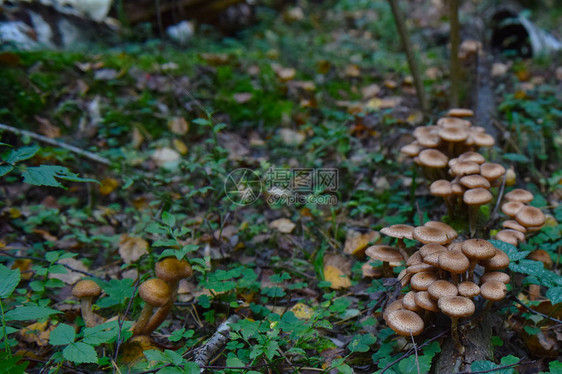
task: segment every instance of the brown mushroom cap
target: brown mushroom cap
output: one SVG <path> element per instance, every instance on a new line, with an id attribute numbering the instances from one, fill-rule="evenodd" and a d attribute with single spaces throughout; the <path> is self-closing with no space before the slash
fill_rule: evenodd
<path id="1" fill-rule="evenodd" d="M 456 183 L 452 182 L 451 185 L 451 189 L 453 193 L 453 195 L 459 196 L 463 195 L 466 189 L 459 183 Z"/>
<path id="2" fill-rule="evenodd" d="M 506 200 L 511 201 L 515 201 L 520 202 L 526 204 L 526 203 L 530 203 L 534 198 L 533 194 L 530 192 L 526 190 L 522 189 L 515 189 L 504 195 Z"/>
<path id="3" fill-rule="evenodd" d="M 413 274 L 408 273 L 407 270 L 408 269 L 405 269 L 401 270 L 397 277 L 397 278 L 400 282 L 402 287 L 406 287 L 409 283 L 411 279 L 412 275 Z"/>
<path id="4" fill-rule="evenodd" d="M 78 298 L 89 297 L 96 297 L 100 295 L 101 289 L 97 283 L 91 280 L 81 280 L 72 288 L 72 295 Z"/>
<path id="5" fill-rule="evenodd" d="M 522 233 L 526 233 L 528 231 L 527 230 L 524 226 L 520 225 L 517 221 L 513 220 L 507 220 L 502 222 L 502 227 L 507 228 L 505 229 L 510 229 L 518 231 Z"/>
<path id="6" fill-rule="evenodd" d="M 160 307 L 168 302 L 171 296 L 171 291 L 167 283 L 163 280 L 159 278 L 152 278 L 142 283 L 139 287 L 139 294 L 144 301 L 149 304 L 156 307 Z"/>
<path id="7" fill-rule="evenodd" d="M 465 297 L 459 296 L 455 296 L 451 297 L 444 297 L 439 299 L 438 304 L 439 309 L 445 314 L 453 318 L 459 318 L 471 316 L 475 310 L 475 306 L 471 299 Z"/>
<path id="8" fill-rule="evenodd" d="M 489 281 L 498 281 L 507 284 L 510 282 L 510 277 L 508 274 L 501 272 L 495 271 L 491 271 L 493 272 L 487 272 L 482 276 L 480 280 L 481 284 L 483 284 Z"/>
<path id="9" fill-rule="evenodd" d="M 430 186 L 430 191 L 431 195 L 435 196 L 444 197 L 451 196 L 453 193 L 451 188 L 451 184 L 449 181 L 445 180 L 435 180 Z"/>
<path id="10" fill-rule="evenodd" d="M 438 306 L 436 301 L 432 299 L 427 291 L 419 291 L 421 292 L 416 292 L 414 296 L 416 304 L 423 309 L 435 312 L 438 312 L 439 310 Z"/>
<path id="11" fill-rule="evenodd" d="M 416 251 L 410 256 L 406 262 L 406 265 L 409 266 L 414 265 L 420 263 L 422 263 L 422 259 L 420 254 L 419 251 Z"/>
<path id="12" fill-rule="evenodd" d="M 389 327 L 398 334 L 404 336 L 415 336 L 419 335 L 423 332 L 424 328 L 424 323 L 421 317 L 414 312 L 409 310 L 399 310 L 391 312 L 387 315 L 386 321 Z"/>
<path id="13" fill-rule="evenodd" d="M 415 291 L 409 291 L 408 294 L 407 292 L 402 300 L 403 306 L 408 310 L 410 310 L 416 312 L 421 311 L 421 309 L 415 302 Z"/>
<path id="14" fill-rule="evenodd" d="M 492 258 L 496 253 L 496 249 L 491 243 L 486 240 L 482 239 L 470 239 L 463 242 L 461 247 L 463 254 L 464 254 L 471 259 L 482 260 Z"/>
<path id="15" fill-rule="evenodd" d="M 524 206 L 516 213 L 515 218 L 517 222 L 526 227 L 533 227 L 540 226 L 544 225 L 546 218 L 540 209 L 532 206 Z"/>
<path id="16" fill-rule="evenodd" d="M 520 209 L 524 207 L 524 204 L 519 202 L 512 201 L 504 203 L 501 207 L 501 209 L 503 213 L 510 217 L 515 217 L 517 213 Z"/>
<path id="17" fill-rule="evenodd" d="M 433 149 L 426 149 L 421 151 L 418 156 L 420 165 L 430 168 L 443 168 L 447 165 L 448 157 L 440 151 Z"/>
<path id="18" fill-rule="evenodd" d="M 374 245 L 369 247 L 365 250 L 365 254 L 372 259 L 381 261 L 386 262 L 397 262 L 404 261 L 404 257 L 402 256 L 400 252 L 397 248 L 385 245 Z"/>
<path id="19" fill-rule="evenodd" d="M 499 231 L 495 236 L 496 239 L 513 245 L 518 247 L 519 242 L 521 242 L 525 240 L 525 234 L 516 230 L 510 229 L 506 229 Z"/>
<path id="20" fill-rule="evenodd" d="M 439 221 L 429 221 L 424 224 L 424 226 L 433 227 L 440 229 L 445 232 L 445 233 L 449 239 L 451 241 L 458 237 L 458 234 L 454 228 L 447 224 L 443 222 Z"/>
<path id="21" fill-rule="evenodd" d="M 444 140 L 450 142 L 463 142 L 467 139 L 468 135 L 467 131 L 462 127 L 454 127 L 445 127 L 440 129 L 438 133 L 439 137 Z"/>
<path id="22" fill-rule="evenodd" d="M 458 161 L 450 167 L 450 173 L 454 176 L 458 176 L 460 177 L 465 175 L 478 174 L 480 173 L 480 166 L 478 163 L 469 161 Z"/>
<path id="23" fill-rule="evenodd" d="M 450 117 L 457 117 L 461 118 L 466 117 L 470 117 L 474 116 L 474 112 L 472 110 L 463 108 L 452 108 L 447 112 L 447 116 Z"/>
<path id="24" fill-rule="evenodd" d="M 505 174 L 506 170 L 505 169 L 502 165 L 495 163 L 484 163 L 480 165 L 480 175 L 489 180 L 489 181 L 497 179 L 501 177 Z"/>
<path id="25" fill-rule="evenodd" d="M 437 280 L 428 287 L 427 291 L 431 297 L 437 300 L 443 297 L 448 297 L 457 296 L 458 290 L 456 286 L 448 281 L 444 280 Z"/>
<path id="26" fill-rule="evenodd" d="M 449 244 L 447 248 L 449 250 L 457 250 L 462 251 L 462 242 L 455 242 L 450 244 Z"/>
<path id="27" fill-rule="evenodd" d="M 413 157 L 417 156 L 424 148 L 424 147 L 418 144 L 411 143 L 404 146 L 400 149 L 400 152 L 408 156 Z"/>
<path id="28" fill-rule="evenodd" d="M 169 282 L 173 282 L 178 281 L 181 279 L 192 277 L 193 273 L 191 266 L 187 261 L 183 260 L 178 260 L 177 258 L 169 257 L 171 258 L 166 258 L 156 263 L 155 268 L 155 273 L 157 277 L 165 281 Z"/>
<path id="29" fill-rule="evenodd" d="M 380 278 L 384 275 L 382 269 L 382 268 L 373 267 L 369 262 L 365 262 L 362 266 L 361 268 L 363 276 L 363 277 L 368 278 Z"/>
<path id="30" fill-rule="evenodd" d="M 412 234 L 415 227 L 409 225 L 403 224 L 396 224 L 388 227 L 385 227 L 380 230 L 381 233 L 394 238 L 402 239 L 404 238 L 412 240 L 413 238 Z"/>
<path id="31" fill-rule="evenodd" d="M 472 131 L 471 135 L 474 140 L 474 144 L 479 147 L 489 147 L 494 145 L 495 143 L 495 138 L 490 135 L 489 134 L 476 131 Z"/>
<path id="32" fill-rule="evenodd" d="M 481 285 L 481 294 L 485 299 L 493 301 L 498 301 L 504 299 L 506 295 L 507 291 L 506 285 L 499 281 L 489 280 Z"/>
<path id="33" fill-rule="evenodd" d="M 436 266 L 433 265 L 428 263 L 416 263 L 418 264 L 411 265 L 406 268 L 407 273 L 412 274 L 418 273 L 422 272 L 433 271 L 437 270 Z"/>
<path id="34" fill-rule="evenodd" d="M 507 268 L 509 265 L 509 258 L 506 253 L 501 250 L 496 248 L 496 254 L 491 258 L 484 260 L 480 260 L 480 264 L 489 270 L 499 270 Z"/>
<path id="35" fill-rule="evenodd" d="M 448 249 L 447 248 L 439 244 L 433 243 L 429 243 L 424 245 L 419 249 L 420 256 L 421 254 L 422 259 L 432 253 L 445 251 Z"/>
<path id="36" fill-rule="evenodd" d="M 463 201 L 468 205 L 482 205 L 487 203 L 492 200 L 492 194 L 487 190 L 483 188 L 473 188 L 475 189 L 470 189 L 466 191 L 463 195 Z"/>
<path id="37" fill-rule="evenodd" d="M 491 187 L 490 183 L 487 179 L 480 175 L 476 174 L 471 174 L 473 175 L 466 175 L 460 178 L 459 183 L 465 187 L 470 188 L 468 189 L 483 188 L 489 189 Z"/>
<path id="38" fill-rule="evenodd" d="M 451 272 L 449 273 L 459 274 L 465 272 L 470 267 L 470 262 L 468 258 L 460 251 L 453 250 L 441 253 L 439 257 L 439 265 L 441 269 Z"/>
<path id="39" fill-rule="evenodd" d="M 439 279 L 435 273 L 430 271 L 422 271 L 414 274 L 410 280 L 410 285 L 414 290 L 419 291 L 424 291 L 434 282 Z"/>
<path id="40" fill-rule="evenodd" d="M 471 122 L 467 120 L 462 119 L 453 117 L 443 117 L 437 120 L 437 127 L 447 128 L 448 127 L 463 127 L 468 128 L 471 126 Z"/>
<path id="41" fill-rule="evenodd" d="M 459 161 L 465 161 L 474 162 L 478 164 L 484 164 L 485 162 L 485 157 L 480 154 L 476 152 L 468 151 L 470 152 L 465 152 L 458 157 Z"/>
<path id="42" fill-rule="evenodd" d="M 457 285 L 459 295 L 462 296 L 471 298 L 472 297 L 476 297 L 480 292 L 480 288 L 476 283 L 469 281 L 464 281 Z"/>
<path id="43" fill-rule="evenodd" d="M 425 226 L 419 226 L 414 229 L 413 235 L 414 239 L 415 239 L 425 244 L 429 243 L 446 244 L 453 240 L 449 239 L 447 235 L 444 231 L 440 229 L 435 227 Z"/>
<path id="44" fill-rule="evenodd" d="M 553 264 L 553 262 L 548 252 L 538 249 L 540 250 L 535 250 L 530 253 L 527 257 L 529 259 L 536 261 L 542 262 L 545 268 L 548 269 L 552 268 Z"/>
<path id="45" fill-rule="evenodd" d="M 419 272 L 414 274 L 410 280 L 410 284 L 413 289 L 419 291 L 423 291 L 427 290 L 430 285 L 435 281 L 439 279 L 434 272 L 430 272 L 424 271 L 426 272 Z"/>

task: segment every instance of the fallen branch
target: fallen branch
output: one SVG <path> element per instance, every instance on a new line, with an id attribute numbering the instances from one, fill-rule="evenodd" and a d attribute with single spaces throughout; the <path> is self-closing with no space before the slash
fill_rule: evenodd
<path id="1" fill-rule="evenodd" d="M 203 346 L 199 348 L 197 353 L 195 355 L 194 360 L 201 368 L 201 374 L 205 371 L 206 366 L 211 359 L 227 342 L 229 338 L 230 329 L 231 329 L 230 325 L 237 322 L 240 318 L 239 316 L 235 314 L 231 316 L 217 328 L 217 330 L 211 337 Z"/>
<path id="2" fill-rule="evenodd" d="M 17 128 L 0 123 L 0 129 L 13 133 L 20 136 L 27 136 L 31 138 L 50 145 L 53 146 L 65 149 L 77 154 L 82 157 L 86 158 L 98 163 L 109 166 L 111 162 L 109 159 L 103 157 L 91 152 L 84 150 L 72 145 L 53 139 L 47 137 L 27 130 L 17 129 Z"/>

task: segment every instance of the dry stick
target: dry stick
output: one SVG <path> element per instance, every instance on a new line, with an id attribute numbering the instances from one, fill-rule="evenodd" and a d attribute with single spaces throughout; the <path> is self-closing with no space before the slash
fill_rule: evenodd
<path id="1" fill-rule="evenodd" d="M 522 306 L 529 311 L 535 314 L 539 315 L 552 321 L 557 323 L 562 324 L 562 320 L 557 319 L 552 317 L 548 315 L 532 309 L 520 301 L 517 297 L 513 296 L 513 300 L 518 304 Z"/>
<path id="2" fill-rule="evenodd" d="M 28 136 L 31 138 L 50 145 L 66 149 L 83 157 L 104 165 L 110 165 L 110 160 L 108 159 L 88 151 L 83 150 L 75 146 L 53 139 L 44 136 L 30 131 L 18 129 L 17 128 L 0 123 L 0 129 L 22 136 Z"/>
<path id="3" fill-rule="evenodd" d="M 210 360 L 215 353 L 223 346 L 224 346 L 229 338 L 230 326 L 233 323 L 235 323 L 241 318 L 235 314 L 231 316 L 217 328 L 217 330 L 211 337 L 198 351 L 193 360 L 202 368 L 200 372 L 203 373 L 205 369 L 204 368 Z"/>
<path id="4" fill-rule="evenodd" d="M 403 15 L 398 4 L 398 0 L 388 0 L 389 4 L 390 4 L 395 21 L 403 46 L 409 67 L 413 77 L 417 95 L 422 111 L 426 114 L 429 109 L 428 103 L 423 86 L 419 66 L 417 61 L 407 32 Z"/>
<path id="5" fill-rule="evenodd" d="M 416 365 L 418 374 L 421 374 L 420 370 L 418 354 L 418 350 L 417 345 L 414 339 L 412 332 L 410 330 L 410 335 L 412 342 L 414 350 L 415 356 Z"/>
<path id="6" fill-rule="evenodd" d="M 458 16 L 459 0 L 450 0 L 450 33 L 451 53 L 450 60 L 451 98 L 451 107 L 456 108 L 459 104 L 459 94 L 460 72 L 460 67 L 458 55 L 459 41 L 460 41 L 459 32 L 459 21 Z"/>

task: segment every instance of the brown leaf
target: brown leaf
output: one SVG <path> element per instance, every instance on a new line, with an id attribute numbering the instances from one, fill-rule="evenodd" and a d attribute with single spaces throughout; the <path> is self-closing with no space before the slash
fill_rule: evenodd
<path id="1" fill-rule="evenodd" d="M 296 226 L 293 222 L 286 218 L 281 218 L 271 222 L 269 225 L 270 228 L 277 229 L 279 232 L 284 233 L 291 233 L 294 229 Z"/>
<path id="2" fill-rule="evenodd" d="M 291 129 L 283 128 L 279 130 L 281 137 L 284 143 L 288 145 L 299 145 L 303 143 L 306 138 L 305 134 L 302 132 L 298 132 Z"/>
<path id="3" fill-rule="evenodd" d="M 103 179 L 101 183 L 102 183 L 100 187 L 99 185 L 99 190 L 101 195 L 106 196 L 110 194 L 119 186 L 119 182 L 116 179 L 112 178 L 107 178 Z"/>
<path id="4" fill-rule="evenodd" d="M 238 103 L 241 104 L 249 102 L 252 99 L 253 95 L 252 93 L 248 93 L 244 92 L 246 93 L 237 93 L 233 95 L 233 99 Z"/>
<path id="5" fill-rule="evenodd" d="M 69 285 L 73 284 L 85 276 L 84 274 L 79 272 L 73 271 L 67 268 L 67 273 L 50 273 L 48 277 L 51 279 L 58 279 Z M 66 259 L 57 260 L 59 264 L 67 265 L 75 269 L 83 271 L 88 271 L 88 268 L 80 261 L 74 258 L 64 258 Z"/>
<path id="6" fill-rule="evenodd" d="M 141 258 L 144 255 L 148 253 L 148 242 L 140 237 L 131 237 L 127 234 L 121 234 L 119 242 L 119 254 L 125 263 L 129 264 L 134 262 Z"/>
<path id="7" fill-rule="evenodd" d="M 168 120 L 168 127 L 171 132 L 178 135 L 185 135 L 189 130 L 189 125 L 187 121 L 182 117 L 174 117 Z"/>
<path id="8" fill-rule="evenodd" d="M 60 129 L 56 126 L 52 125 L 48 119 L 37 116 L 34 116 L 35 120 L 39 123 L 39 133 L 49 138 L 55 138 L 60 137 Z"/>
<path id="9" fill-rule="evenodd" d="M 47 346 L 49 342 L 50 333 L 54 328 L 54 326 L 49 326 L 49 321 L 43 322 L 37 322 L 30 325 L 22 329 L 17 333 L 21 335 L 22 340 L 28 343 L 34 343 L 40 346 Z"/>
<path id="10" fill-rule="evenodd" d="M 351 230 L 348 231 L 344 247 L 344 253 L 352 255 L 356 257 L 363 257 L 366 249 L 370 242 L 375 242 L 380 239 L 380 233 L 371 230 L 366 233 L 362 234 L 361 232 Z"/>
<path id="11" fill-rule="evenodd" d="M 326 254 L 324 257 L 324 276 L 325 280 L 331 282 L 331 289 L 337 289 L 348 288 L 351 286 L 351 282 L 349 276 L 351 273 L 351 265 L 348 259 L 338 254 Z"/>

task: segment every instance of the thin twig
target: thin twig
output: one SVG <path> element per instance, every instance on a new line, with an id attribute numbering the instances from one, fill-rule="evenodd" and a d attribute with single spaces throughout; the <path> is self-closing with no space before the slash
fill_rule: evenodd
<path id="1" fill-rule="evenodd" d="M 27 136 L 31 138 L 50 145 L 53 146 L 66 149 L 72 152 L 77 154 L 82 157 L 86 158 L 101 164 L 109 166 L 111 164 L 110 160 L 104 157 L 98 155 L 94 153 L 84 150 L 72 145 L 53 139 L 47 137 L 30 131 L 20 129 L 0 123 L 0 129 L 13 133 L 20 136 Z"/>
<path id="2" fill-rule="evenodd" d="M 417 345 L 415 341 L 412 333 L 410 329 L 410 335 L 414 350 L 415 356 L 415 360 L 418 374 L 421 374 L 420 369 L 418 354 L 418 350 Z"/>
<path id="3" fill-rule="evenodd" d="M 552 321 L 557 323 L 562 324 L 562 320 L 557 319 L 545 314 L 535 310 L 529 307 L 520 301 L 517 297 L 513 296 L 513 300 L 518 304 L 522 306 L 529 311 L 535 314 L 539 315 Z"/>
<path id="4" fill-rule="evenodd" d="M 86 371 L 74 368 L 68 365 L 63 363 L 62 366 L 63 367 L 68 370 L 72 372 L 79 373 L 87 374 L 91 372 L 87 371 Z M 45 361 L 28 357 L 22 357 L 22 361 L 27 361 L 45 364 L 46 364 L 50 361 Z"/>
<path id="5" fill-rule="evenodd" d="M 21 256 L 12 254 L 4 250 L 0 250 L 0 254 L 3 254 L 16 259 L 26 259 L 38 261 L 45 263 L 49 263 L 51 262 L 43 258 L 28 256 Z M 75 268 L 69 265 L 55 261 L 54 264 L 62 265 L 64 267 L 74 272 L 80 273 L 88 276 L 94 278 L 99 278 L 99 277 L 92 273 L 78 269 Z M 27 248 L 20 248 L 23 249 L 29 249 Z"/>
<path id="6" fill-rule="evenodd" d="M 120 315 L 118 318 L 118 324 L 119 328 L 116 342 L 116 346 L 113 361 L 117 362 L 120 345 L 122 344 L 121 334 L 123 325 L 129 312 L 136 293 L 139 285 L 139 281 L 138 276 L 135 282 L 134 288 L 132 296 L 129 301 L 126 309 L 122 317 Z M 116 370 L 119 370 L 117 366 L 114 366 L 113 373 L 115 374 Z"/>

